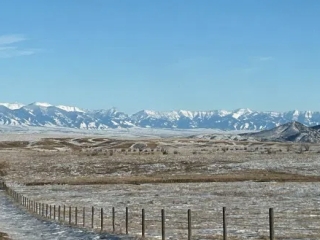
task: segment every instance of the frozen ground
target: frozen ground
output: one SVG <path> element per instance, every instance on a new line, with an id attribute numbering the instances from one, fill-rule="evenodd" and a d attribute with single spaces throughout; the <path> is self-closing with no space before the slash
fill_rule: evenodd
<path id="1" fill-rule="evenodd" d="M 188 138 L 114 139 L 86 136 L 82 138 L 71 137 L 60 139 L 54 134 L 48 139 L 20 142 L 0 142 L 0 172 L 5 173 L 4 179 L 14 184 L 15 189 L 32 199 L 43 203 L 78 207 L 80 215 L 82 207 L 86 207 L 86 216 L 90 217 L 90 207 L 105 208 L 105 229 L 110 232 L 111 228 L 111 208 L 116 207 L 116 233 L 124 233 L 125 207 L 128 206 L 130 214 L 129 233 L 137 236 L 141 235 L 141 209 L 146 208 L 147 237 L 160 239 L 160 212 L 163 207 L 166 211 L 167 239 L 186 239 L 187 227 L 187 208 L 192 210 L 193 239 L 222 239 L 222 206 L 227 207 L 228 227 L 229 239 L 268 239 L 268 209 L 273 206 L 275 214 L 276 239 L 320 239 L 320 146 L 313 143 L 307 151 L 299 144 L 217 140 Z M 163 184 L 144 184 L 144 179 L 167 179 L 172 177 L 190 179 L 201 177 L 208 178 L 216 176 L 224 181 L 234 181 L 233 177 L 238 177 L 237 182 L 187 183 Z M 62 185 L 24 186 L 23 183 L 32 183 L 41 184 L 48 181 L 78 184 L 82 185 Z M 120 181 L 124 179 L 141 179 L 143 184 L 124 184 L 115 185 L 109 183 Z M 132 147 L 138 143 L 147 147 L 140 151 Z M 84 185 L 94 179 L 96 184 L 106 183 L 106 185 Z M 95 228 L 99 229 L 99 218 L 98 213 L 95 218 Z M 162 149 L 168 150 L 167 154 L 163 154 Z M 6 228 L 1 231 L 10 233 Z"/>
<path id="2" fill-rule="evenodd" d="M 226 132 L 221 130 L 213 129 L 163 129 L 141 128 L 134 127 L 136 128 L 97 130 L 81 130 L 69 128 L 47 127 L 44 128 L 40 127 L 24 127 L 0 126 L 1 137 L 2 136 L 0 141 L 17 141 L 28 140 L 33 141 L 48 137 L 85 137 L 89 136 L 100 137 L 112 137 L 125 139 L 134 138 L 139 138 L 182 137 L 193 135 L 197 135 L 218 134 L 218 135 L 225 134 L 234 134 L 247 132 L 249 131 L 230 131 Z"/>
<path id="3" fill-rule="evenodd" d="M 111 210 L 114 206 L 116 210 L 116 227 L 118 232 L 123 232 L 125 225 L 125 207 L 128 206 L 130 214 L 129 233 L 140 236 L 141 209 L 144 208 L 146 212 L 147 236 L 155 238 L 160 238 L 161 221 L 160 214 L 162 207 L 166 210 L 167 239 L 186 239 L 187 229 L 187 208 L 192 210 L 193 239 L 221 239 L 222 231 L 222 207 L 227 206 L 228 232 L 231 239 L 268 239 L 268 210 L 271 206 L 275 212 L 275 227 L 276 239 L 320 239 L 320 183 L 276 183 L 236 182 L 234 183 L 205 183 L 183 184 L 161 184 L 80 186 L 54 185 L 33 187 L 15 186 L 18 191 L 37 201 L 55 205 L 77 206 L 78 209 L 87 208 L 86 216 L 90 216 L 90 207 L 105 208 L 105 229 L 111 229 Z M 96 227 L 99 227 L 99 216 L 95 215 Z"/>
<path id="4" fill-rule="evenodd" d="M 118 240 L 133 239 L 128 237 L 120 237 L 112 235 L 106 234 L 100 234 L 82 229 L 78 228 L 73 228 L 66 226 L 58 224 L 54 222 L 38 219 L 23 210 L 12 202 L 3 191 L 0 191 L 0 227 L 1 231 L 6 233 L 14 240 L 80 240 L 78 239 L 88 240 L 101 239 Z"/>

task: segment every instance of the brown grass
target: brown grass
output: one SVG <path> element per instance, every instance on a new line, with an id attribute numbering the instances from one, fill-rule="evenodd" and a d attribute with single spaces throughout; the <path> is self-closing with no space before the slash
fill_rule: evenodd
<path id="1" fill-rule="evenodd" d="M 4 233 L 5 232 L 0 232 L 0 240 L 9 240 L 12 238 L 9 238 L 8 234 Z"/>
<path id="2" fill-rule="evenodd" d="M 2 161 L 1 163 L 0 161 L 0 176 L 6 176 L 7 174 L 7 170 L 9 166 L 7 162 L 6 161 Z"/>
<path id="3" fill-rule="evenodd" d="M 0 142 L 0 149 L 2 148 L 6 149 L 4 148 L 24 148 L 28 146 L 29 142 L 27 141 L 4 141 Z"/>
<path id="4" fill-rule="evenodd" d="M 215 182 L 241 182 L 245 181 L 268 182 L 274 181 L 277 182 L 320 182 L 320 176 L 306 176 L 297 174 L 293 174 L 281 172 L 271 172 L 263 170 L 258 170 L 254 171 L 247 171 L 235 172 L 231 174 L 203 175 L 186 175 L 174 176 L 170 175 L 150 176 L 113 177 L 103 177 L 99 178 L 87 176 L 83 177 L 82 176 L 74 178 L 66 178 L 53 181 L 36 181 L 24 183 L 28 186 L 32 186 L 54 184 L 82 185 L 123 184 L 144 184 L 171 183 L 180 183 Z"/>

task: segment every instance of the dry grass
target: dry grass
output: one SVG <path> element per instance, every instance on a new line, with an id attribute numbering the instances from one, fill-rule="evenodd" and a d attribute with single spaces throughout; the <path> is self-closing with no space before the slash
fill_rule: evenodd
<path id="1" fill-rule="evenodd" d="M 139 184 L 178 183 L 189 183 L 212 182 L 241 182 L 245 181 L 264 182 L 320 182 L 320 176 L 307 176 L 296 174 L 291 174 L 283 172 L 277 172 L 261 170 L 257 170 L 253 171 L 247 171 L 235 172 L 231 174 L 203 175 L 189 175 L 173 176 L 162 174 L 158 176 L 150 176 L 152 177 L 144 176 L 120 177 L 103 177 L 98 178 L 87 176 L 81 176 L 73 178 L 69 178 L 59 179 L 52 181 L 33 181 L 23 183 L 27 186 L 37 186 L 53 184 L 83 185 L 91 185 L 114 184 L 134 184 L 139 185 Z"/>
<path id="2" fill-rule="evenodd" d="M 0 240 L 10 240 L 11 239 L 8 235 L 8 234 L 1 232 L 0 233 Z"/>
<path id="3" fill-rule="evenodd" d="M 159 216 L 159 209 L 165 206 L 170 209 L 168 213 L 169 223 L 173 218 L 173 213 L 182 206 L 193 208 L 195 225 L 194 229 L 198 239 L 222 239 L 218 232 L 200 232 L 204 229 L 212 230 L 212 226 L 221 226 L 220 213 L 213 214 L 212 209 L 223 206 L 234 207 L 229 217 L 230 228 L 245 229 L 247 225 L 241 225 L 245 220 L 254 228 L 258 228 L 256 219 L 243 218 L 237 206 L 251 206 L 267 210 L 266 201 L 275 199 L 273 203 L 285 206 L 295 201 L 291 206 L 300 206 L 310 209 L 304 214 L 309 216 L 308 223 L 314 223 L 310 206 L 306 200 L 299 200 L 299 194 L 290 196 L 287 185 L 306 185 L 320 182 L 320 146 L 315 144 L 307 151 L 297 154 L 300 144 L 285 143 L 200 140 L 188 138 L 122 140 L 105 138 L 49 138 L 40 140 L 29 145 L 29 143 L 5 142 L 0 147 L 1 154 L 0 171 L 4 169 L 4 179 L 15 182 L 24 183 L 29 187 L 22 186 L 30 197 L 53 204 L 72 204 L 80 206 L 88 206 L 92 203 L 109 209 L 113 205 L 122 210 L 129 204 L 132 209 L 132 225 L 139 223 L 141 206 L 148 206 L 148 223 L 150 233 L 158 229 L 159 219 L 150 216 Z M 300 228 L 300 220 L 294 218 L 297 212 L 277 212 L 277 217 L 284 214 L 280 219 L 289 219 L 288 213 L 296 223 Z M 130 147 L 137 143 L 143 143 L 149 152 L 128 151 Z M 185 236 L 185 225 L 178 219 L 172 232 L 181 231 L 181 236 Z M 288 239 L 297 239 L 305 237 L 305 233 L 293 232 Z M 159 150 L 151 153 L 150 149 L 167 149 L 169 154 L 163 155 Z M 257 233 L 254 239 L 268 239 L 262 233 Z M 306 195 L 305 199 L 313 199 L 306 190 L 298 193 Z M 230 239 L 244 239 L 234 234 L 230 234 Z M 267 216 L 259 210 L 254 217 Z M 283 191 L 289 194 L 286 198 L 280 198 Z M 260 222 L 259 228 L 264 229 L 266 223 Z M 68 184 L 64 185 L 40 186 L 46 184 Z M 281 227 L 292 226 L 282 223 Z M 255 189 L 261 185 L 261 190 Z M 50 193 L 49 188 L 55 188 Z M 172 239 L 186 239 L 182 237 Z M 144 183 L 155 184 L 151 186 Z M 93 189 L 97 189 L 93 195 Z M 282 236 L 278 239 L 286 239 Z M 274 188 L 278 189 L 275 193 Z"/>
<path id="4" fill-rule="evenodd" d="M 2 161 L 1 163 L 0 161 L 0 176 L 6 176 L 7 174 L 7 170 L 9 166 L 7 162 L 6 161 Z"/>
<path id="5" fill-rule="evenodd" d="M 8 146 L 26 146 L 21 148 L 0 149 L 3 162 L 7 162 L 6 170 L 8 174 L 5 179 L 25 183 L 40 182 L 75 181 L 82 182 L 95 181 L 99 183 L 108 181 L 117 182 L 122 181 L 129 182 L 160 182 L 237 181 L 317 181 L 320 175 L 320 169 L 316 166 L 320 159 L 319 146 L 313 145 L 309 152 L 304 151 L 300 154 L 295 153 L 299 148 L 300 144 L 290 144 L 290 152 L 287 151 L 287 144 L 273 143 L 254 143 L 254 147 L 246 143 L 238 142 L 229 142 L 205 140 L 197 141 L 190 139 L 126 140 L 99 138 L 94 140 L 90 138 L 77 139 L 48 138 L 29 144 L 20 144 L 13 142 L 4 142 Z M 137 143 L 141 143 L 147 146 L 146 151 L 132 151 L 130 147 Z M 166 149 L 168 153 L 164 155 L 156 149 Z"/>
<path id="6" fill-rule="evenodd" d="M 4 141 L 0 142 L 0 149 L 15 149 L 24 148 L 28 146 L 29 142 L 27 141 Z"/>

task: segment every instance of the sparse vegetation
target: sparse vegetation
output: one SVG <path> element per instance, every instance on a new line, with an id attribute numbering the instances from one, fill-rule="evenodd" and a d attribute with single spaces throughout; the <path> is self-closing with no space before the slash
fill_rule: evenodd
<path id="1" fill-rule="evenodd" d="M 5 176 L 7 175 L 7 171 L 9 164 L 8 166 L 8 162 L 4 161 L 1 161 L 0 164 L 0 176 Z"/>
<path id="2" fill-rule="evenodd" d="M 45 188 L 54 188 L 58 184 L 71 184 L 58 186 L 79 189 L 85 188 L 89 184 L 91 188 L 101 188 L 102 183 L 107 189 L 116 186 L 120 189 L 128 187 L 125 185 L 120 186 L 116 184 L 130 184 L 129 188 L 137 187 L 138 190 L 145 189 L 143 183 L 171 183 L 170 187 L 174 188 L 176 183 L 183 183 L 189 186 L 194 183 L 202 187 L 204 183 L 215 184 L 220 187 L 219 182 L 223 182 L 225 187 L 227 182 L 240 186 L 255 182 L 277 182 L 277 184 L 293 182 L 320 182 L 320 171 L 317 167 L 320 147 L 310 144 L 311 148 L 307 149 L 301 144 L 290 144 L 294 150 L 286 151 L 287 144 L 269 142 L 265 143 L 233 142 L 215 142 L 208 140 L 196 141 L 192 139 L 160 139 L 151 141 L 155 148 L 149 148 L 149 140 L 139 139 L 139 143 L 132 140 L 95 139 L 75 140 L 71 138 L 69 140 L 61 139 L 41 140 L 32 144 L 27 144 L 14 149 L 3 148 L 1 154 L 5 172 L 4 178 L 9 181 L 13 181 L 27 184 L 27 189 L 34 188 L 41 192 L 43 184 L 51 184 Z M 234 194 L 235 198 L 239 196 L 245 196 L 246 192 L 231 187 L 230 192 L 220 192 L 215 188 L 214 195 L 224 197 Z M 141 148 L 132 148 L 137 143 L 147 147 Z M 301 146 L 303 155 L 295 154 Z M 144 204 L 157 205 L 156 201 L 142 203 Z M 169 204 L 182 204 L 177 199 Z M 73 202 L 80 201 L 81 198 L 72 198 Z M 44 197 L 36 194 L 37 199 Z M 262 157 L 261 153 L 268 153 Z M 60 194 L 59 189 L 54 192 Z M 169 152 L 174 154 L 166 156 Z M 197 191 L 202 191 L 199 186 Z"/>
<path id="3" fill-rule="evenodd" d="M 301 145 L 303 146 L 301 147 L 303 147 L 305 151 L 309 151 L 310 149 L 310 145 L 306 143 L 305 143 Z"/>

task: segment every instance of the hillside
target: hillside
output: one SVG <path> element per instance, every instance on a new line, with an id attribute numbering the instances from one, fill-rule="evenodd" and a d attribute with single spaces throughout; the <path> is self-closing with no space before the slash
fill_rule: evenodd
<path id="1" fill-rule="evenodd" d="M 265 141 L 278 141 L 283 142 L 287 141 L 294 142 L 303 142 L 316 143 L 320 142 L 320 131 L 319 133 L 320 125 L 308 127 L 298 122 L 294 121 L 295 122 L 290 122 L 271 129 L 258 132 L 254 133 L 250 133 L 240 134 L 240 136 L 245 137 L 250 137 L 258 140 Z"/>

